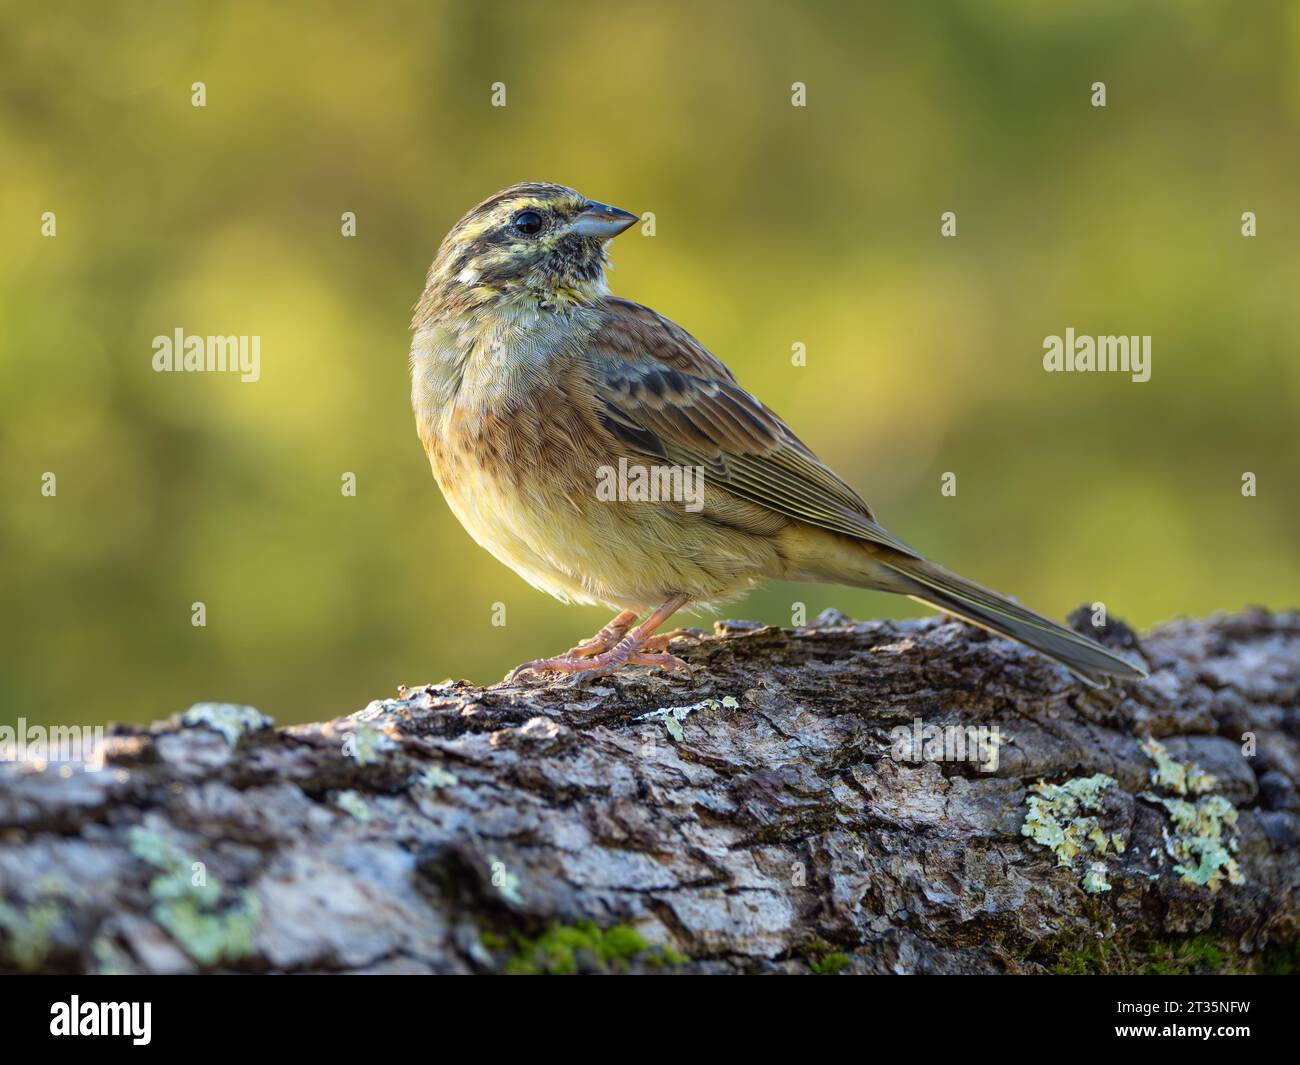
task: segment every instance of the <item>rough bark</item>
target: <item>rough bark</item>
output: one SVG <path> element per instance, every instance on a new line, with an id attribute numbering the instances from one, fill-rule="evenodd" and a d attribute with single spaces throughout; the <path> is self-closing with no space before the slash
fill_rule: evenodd
<path id="1" fill-rule="evenodd" d="M 481 689 L 459 681 L 409 689 L 345 718 L 278 730 L 211 705 L 147 729 L 115 728 L 103 772 L 68 772 L 29 763 L 0 766 L 0 968 L 50 971 L 461 971 L 602 969 L 723 971 L 1008 972 L 1059 970 L 1259 971 L 1292 963 L 1300 909 L 1300 614 L 1253 611 L 1165 625 L 1141 639 L 1112 622 L 1102 639 L 1144 657 L 1152 678 L 1096 692 L 1041 657 L 952 620 L 853 623 L 832 612 L 795 631 L 732 621 L 673 642 L 690 675 L 626 670 L 586 688 L 535 678 Z M 998 727 L 1003 739 L 995 772 L 965 760 L 908 760 L 903 739 L 922 725 Z M 1022 833 L 1035 798 L 1071 839 L 1055 849 Z M 1175 818 L 1216 795 L 1228 799 L 1199 831 Z M 1078 809 L 1031 790 L 1039 780 L 1078 789 Z"/>

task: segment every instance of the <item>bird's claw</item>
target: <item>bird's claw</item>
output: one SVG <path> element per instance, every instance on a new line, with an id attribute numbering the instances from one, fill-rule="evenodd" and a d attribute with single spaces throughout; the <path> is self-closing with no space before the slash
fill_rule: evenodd
<path id="1" fill-rule="evenodd" d="M 555 658 L 535 660 L 523 663 L 513 668 L 505 677 L 505 682 L 509 683 L 513 682 L 522 674 L 526 672 L 540 672 L 553 669 L 561 669 L 561 662 L 577 665 L 581 663 L 579 659 L 561 656 Z"/>
<path id="2" fill-rule="evenodd" d="M 653 636 L 653 631 L 686 602 L 686 596 L 678 594 L 672 596 L 637 628 L 629 632 L 636 615 L 631 611 L 624 611 L 595 636 L 558 657 L 529 661 L 518 666 L 507 675 L 506 682 L 510 683 L 523 673 L 550 671 L 577 674 L 577 684 L 611 673 L 625 665 L 641 665 L 664 668 L 686 669 L 686 662 L 664 651 L 677 632 Z"/>

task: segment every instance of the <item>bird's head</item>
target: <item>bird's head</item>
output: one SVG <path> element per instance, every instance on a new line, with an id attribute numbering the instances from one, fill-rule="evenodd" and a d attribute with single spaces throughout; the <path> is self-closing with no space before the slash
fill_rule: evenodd
<path id="1" fill-rule="evenodd" d="M 594 301 L 605 294 L 606 242 L 635 223 L 638 216 L 588 199 L 571 188 L 549 183 L 520 183 L 499 192 L 469 211 L 447 234 L 431 267 L 424 301 L 433 313 L 475 308 L 501 298 L 535 300 L 543 307 Z"/>

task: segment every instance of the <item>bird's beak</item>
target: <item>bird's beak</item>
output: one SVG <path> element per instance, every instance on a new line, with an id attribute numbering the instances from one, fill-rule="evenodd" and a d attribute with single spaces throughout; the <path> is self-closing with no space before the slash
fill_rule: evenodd
<path id="1" fill-rule="evenodd" d="M 609 239 L 621 233 L 638 221 L 638 216 L 615 207 L 595 202 L 588 202 L 570 227 L 572 233 L 604 239 Z"/>

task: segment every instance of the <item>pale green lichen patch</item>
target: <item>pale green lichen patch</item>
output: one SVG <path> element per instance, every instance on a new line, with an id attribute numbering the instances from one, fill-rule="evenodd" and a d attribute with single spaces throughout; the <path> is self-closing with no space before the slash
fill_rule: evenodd
<path id="1" fill-rule="evenodd" d="M 1238 812 L 1226 798 L 1217 795 L 1204 797 L 1193 803 L 1182 799 L 1165 798 L 1145 792 L 1142 797 L 1163 806 L 1169 814 L 1174 827 L 1173 834 L 1164 829 L 1165 851 L 1176 862 L 1174 869 L 1187 882 L 1208 887 L 1211 892 L 1217 892 L 1225 878 L 1230 884 L 1241 884 L 1246 881 L 1233 854 L 1237 851 L 1236 825 Z"/>
<path id="2" fill-rule="evenodd" d="M 1162 829 L 1165 851 L 1175 862 L 1174 869 L 1186 882 L 1207 887 L 1216 893 L 1224 882 L 1240 885 L 1246 881 L 1234 856 L 1238 846 L 1236 827 L 1238 812 L 1226 797 L 1204 794 L 1218 786 L 1217 778 L 1193 763 L 1176 761 L 1158 741 L 1149 737 L 1140 742 L 1141 750 L 1155 763 L 1150 777 L 1153 785 L 1178 796 L 1203 796 L 1199 799 L 1173 798 L 1148 792 L 1140 797 L 1164 807 L 1173 825 L 1173 831 Z"/>
<path id="3" fill-rule="evenodd" d="M 132 855 L 159 869 L 166 870 L 177 870 L 187 867 L 187 858 L 181 848 L 172 840 L 160 833 L 138 826 L 131 828 L 128 835 L 128 846 Z"/>
<path id="4" fill-rule="evenodd" d="M 397 749 L 401 745 L 395 739 L 383 730 L 367 724 L 360 724 L 346 738 L 343 745 L 343 753 L 362 766 L 372 764 L 380 761 L 384 753 Z"/>
<path id="5" fill-rule="evenodd" d="M 733 696 L 725 696 L 721 700 L 710 697 L 693 704 L 678 706 L 663 707 L 638 716 L 635 721 L 663 721 L 667 730 L 674 740 L 681 742 L 684 736 L 681 724 L 691 714 L 702 710 L 735 709 L 739 707 L 739 701 Z"/>
<path id="6" fill-rule="evenodd" d="M 451 772 L 439 766 L 432 766 L 412 779 L 415 786 L 430 790 L 454 786 L 458 783 L 458 778 Z"/>
<path id="7" fill-rule="evenodd" d="M 99 975 L 124 975 L 131 972 L 130 958 L 114 943 L 106 937 L 100 936 L 95 939 L 92 944 L 92 954 L 95 960 L 94 972 Z"/>
<path id="8" fill-rule="evenodd" d="M 1120 834 L 1104 832 L 1096 815 L 1102 811 L 1105 791 L 1116 784 L 1114 779 L 1102 773 L 1090 777 L 1073 779 L 1060 784 L 1051 784 L 1041 780 L 1031 787 L 1027 802 L 1028 810 L 1021 833 L 1040 845 L 1052 849 L 1060 866 L 1074 869 L 1076 859 L 1090 851 L 1098 856 L 1124 852 L 1124 843 Z M 1107 882 L 1105 861 L 1092 862 L 1083 880 L 1083 887 L 1092 894 L 1111 889 Z"/>
<path id="9" fill-rule="evenodd" d="M 182 724 L 193 727 L 207 727 L 220 733 L 232 747 L 244 733 L 271 727 L 274 723 L 272 719 L 250 706 L 221 703 L 200 703 L 194 705 L 181 716 Z"/>
<path id="10" fill-rule="evenodd" d="M 0 953 L 21 970 L 30 971 L 38 969 L 50 951 L 52 934 L 62 918 L 60 908 L 55 901 L 45 901 L 24 905 L 12 905 L 0 900 L 0 930 L 5 934 L 0 943 Z"/>
<path id="11" fill-rule="evenodd" d="M 374 814 L 366 800 L 354 790 L 346 790 L 339 793 L 335 799 L 335 804 L 345 812 L 361 823 L 366 823 L 373 820 Z"/>
<path id="12" fill-rule="evenodd" d="M 1218 785 L 1217 778 L 1194 764 L 1173 759 L 1163 745 L 1153 738 L 1147 737 L 1139 744 L 1142 750 L 1154 764 L 1151 774 L 1151 783 L 1156 787 L 1180 796 L 1204 794 L 1214 790 Z"/>
<path id="13" fill-rule="evenodd" d="M 362 720 L 369 720 L 381 717 L 385 714 L 409 709 L 409 703 L 401 699 L 388 699 L 384 700 L 373 700 L 365 707 L 348 715 L 351 719 Z"/>
<path id="14" fill-rule="evenodd" d="M 1098 861 L 1090 864 L 1088 870 L 1083 879 L 1082 883 L 1085 890 L 1092 894 L 1096 894 L 1112 890 L 1112 886 L 1107 880 L 1107 867 L 1105 862 Z"/>
<path id="15" fill-rule="evenodd" d="M 130 830 L 129 845 L 131 853 L 159 871 L 149 884 L 153 917 L 196 962 L 209 965 L 225 960 L 234 960 L 252 953 L 254 935 L 260 915 L 260 905 L 255 893 L 245 888 L 229 897 L 218 879 L 207 874 L 201 863 L 190 861 L 175 843 L 159 834 L 137 826 Z"/>

